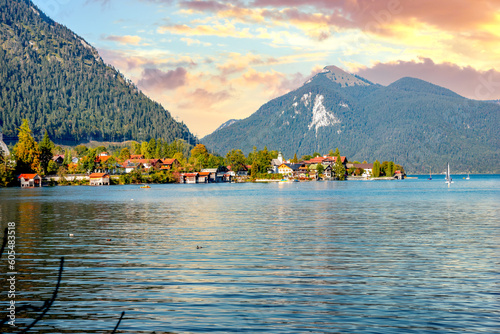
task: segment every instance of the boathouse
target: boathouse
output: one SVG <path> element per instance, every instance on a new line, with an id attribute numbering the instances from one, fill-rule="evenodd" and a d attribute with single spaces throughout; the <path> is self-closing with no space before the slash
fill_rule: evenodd
<path id="1" fill-rule="evenodd" d="M 89 177 L 89 183 L 91 186 L 110 185 L 110 178 L 109 174 L 105 173 L 91 173 Z"/>
<path id="2" fill-rule="evenodd" d="M 20 182 L 21 186 L 21 188 L 26 188 L 41 187 L 42 179 L 38 174 L 20 174 L 18 178 Z"/>

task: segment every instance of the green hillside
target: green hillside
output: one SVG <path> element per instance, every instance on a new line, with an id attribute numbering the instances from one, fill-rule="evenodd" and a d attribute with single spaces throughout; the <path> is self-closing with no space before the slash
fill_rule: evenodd
<path id="1" fill-rule="evenodd" d="M 47 17 L 29 0 L 0 0 L 0 128 L 6 136 L 15 136 L 23 118 L 27 118 L 36 137 L 40 137 L 46 128 L 51 139 L 57 143 L 73 144 L 90 140 L 105 141 L 116 141 L 133 140 L 146 141 L 152 138 L 161 138 L 167 141 L 172 141 L 177 138 L 190 139 L 195 138 L 183 123 L 176 122 L 162 106 L 147 97 L 114 68 L 104 63 L 95 49 L 70 30 Z"/>
<path id="2" fill-rule="evenodd" d="M 366 160 L 370 162 L 388 160 L 403 164 L 409 173 L 426 173 L 431 167 L 434 172 L 443 171 L 448 161 L 456 172 L 500 172 L 500 146 L 498 133 L 500 104 L 470 100 L 460 96 L 449 90 L 418 79 L 404 78 L 386 87 L 353 78 L 346 80 L 351 75 L 345 72 L 341 75 L 336 67 L 327 67 L 324 71 L 298 89 L 265 104 L 251 116 L 218 130 L 202 139 L 202 143 L 220 153 L 235 148 L 241 148 L 245 152 L 251 151 L 254 146 L 261 148 L 265 146 L 271 150 L 281 150 L 286 157 L 291 158 L 295 153 L 299 156 L 317 151 L 324 155 L 336 147 L 351 160 Z M 355 83 L 348 86 L 338 81 L 340 75 L 345 82 Z M 336 69 L 335 80 L 329 70 Z"/>

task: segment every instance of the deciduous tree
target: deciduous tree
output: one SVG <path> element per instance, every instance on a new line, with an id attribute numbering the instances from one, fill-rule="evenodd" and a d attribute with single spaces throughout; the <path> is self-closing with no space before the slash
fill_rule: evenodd
<path id="1" fill-rule="evenodd" d="M 20 128 L 18 136 L 19 140 L 17 144 L 14 147 L 13 151 L 16 161 L 16 173 L 27 173 L 36 171 L 39 172 L 40 162 L 39 158 L 40 156 L 39 148 L 33 136 L 29 126 L 28 120 L 24 119 Z"/>

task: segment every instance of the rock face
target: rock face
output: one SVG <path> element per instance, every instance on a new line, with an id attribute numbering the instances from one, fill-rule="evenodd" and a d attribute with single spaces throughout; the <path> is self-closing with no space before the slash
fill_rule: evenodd
<path id="1" fill-rule="evenodd" d="M 266 103 L 248 118 L 224 126 L 201 140 L 208 147 L 224 155 L 228 150 L 241 148 L 246 154 L 255 147 L 281 151 L 286 158 L 319 152 L 324 155 L 338 147 L 342 155 L 346 155 L 351 160 L 372 162 L 376 159 L 392 161 L 404 165 L 407 171 L 414 173 L 443 170 L 449 161 L 455 171 L 500 172 L 500 147 L 498 130 L 500 107 L 497 103 L 469 100 L 445 88 L 415 78 L 403 78 L 387 86 L 374 84 L 363 78 L 346 72 L 335 66 L 328 66 L 299 88 Z"/>

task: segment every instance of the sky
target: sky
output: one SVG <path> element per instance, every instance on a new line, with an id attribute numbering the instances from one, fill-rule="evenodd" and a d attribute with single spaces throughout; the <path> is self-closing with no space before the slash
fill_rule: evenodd
<path id="1" fill-rule="evenodd" d="M 199 138 L 211 133 L 226 120 L 246 118 L 268 101 L 299 87 L 312 76 L 326 66 L 335 65 L 349 72 L 358 74 L 373 82 L 386 85 L 406 76 L 419 78 L 450 89 L 465 97 L 480 100 L 500 99 L 500 0 L 291 0 L 245 0 L 225 1 L 185 0 L 32 0 L 37 6 L 55 21 L 68 27 L 96 48 L 105 62 L 115 67 L 152 99 L 160 103 L 177 119 L 184 122 Z"/>

